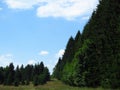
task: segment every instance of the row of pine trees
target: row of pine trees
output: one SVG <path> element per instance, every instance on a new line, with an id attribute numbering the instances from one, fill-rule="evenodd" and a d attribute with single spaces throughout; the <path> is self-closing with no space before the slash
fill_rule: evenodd
<path id="1" fill-rule="evenodd" d="M 58 62 L 55 67 L 54 69 L 53 76 L 58 79 L 63 81 L 65 83 L 73 86 L 86 87 L 101 87 L 101 86 L 105 88 L 120 88 L 120 0 L 99 0 L 99 4 L 86 25 L 83 30 L 82 35 L 78 30 L 78 32 L 75 38 L 71 37 L 68 42 L 66 47 L 65 52 L 62 58 L 59 58 Z"/>
<path id="2" fill-rule="evenodd" d="M 10 62 L 9 66 L 4 67 L 0 67 L 0 84 L 7 85 L 13 85 L 17 86 L 22 85 L 30 85 L 28 84 L 33 83 L 35 87 L 36 86 L 39 85 L 44 84 L 48 81 L 50 80 L 50 74 L 48 68 L 44 66 L 43 62 L 33 65 L 29 65 L 28 63 L 28 65 L 24 67 L 22 64 L 20 68 L 18 65 L 15 69 L 15 67 L 12 62 L 11 64 Z"/>

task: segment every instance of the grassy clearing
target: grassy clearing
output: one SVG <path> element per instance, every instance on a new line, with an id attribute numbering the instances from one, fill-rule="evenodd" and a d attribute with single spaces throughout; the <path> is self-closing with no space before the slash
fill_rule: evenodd
<path id="1" fill-rule="evenodd" d="M 106 90 L 106 89 L 98 88 L 85 88 L 71 87 L 69 86 L 64 84 L 61 82 L 57 80 L 52 80 L 54 81 L 49 81 L 47 84 L 38 86 L 36 87 L 35 88 L 32 84 L 28 86 L 21 86 L 17 87 L 11 86 L 5 86 L 1 85 L 0 88 L 0 90 Z M 107 90 L 111 90 L 109 89 L 107 89 Z"/>

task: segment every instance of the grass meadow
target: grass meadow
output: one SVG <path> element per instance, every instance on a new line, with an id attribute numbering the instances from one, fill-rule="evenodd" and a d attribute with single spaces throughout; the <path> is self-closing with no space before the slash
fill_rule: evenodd
<path id="1" fill-rule="evenodd" d="M 31 84 L 27 86 L 21 86 L 17 87 L 11 86 L 6 86 L 0 85 L 0 90 L 111 90 L 113 89 L 109 89 L 97 88 L 85 88 L 73 87 L 66 85 L 61 82 L 57 80 L 53 80 L 48 82 L 44 85 L 34 86 Z"/>

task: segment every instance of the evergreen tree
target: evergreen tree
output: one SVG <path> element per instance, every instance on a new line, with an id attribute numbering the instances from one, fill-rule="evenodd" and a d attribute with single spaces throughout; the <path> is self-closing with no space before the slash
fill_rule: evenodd
<path id="1" fill-rule="evenodd" d="M 33 85 L 35 86 L 39 85 L 39 79 L 38 75 L 35 75 L 33 81 Z"/>
<path id="2" fill-rule="evenodd" d="M 15 86 L 19 86 L 21 73 L 20 72 L 19 66 L 18 65 L 15 71 L 15 73 L 14 84 Z"/>
<path id="3" fill-rule="evenodd" d="M 119 67 L 120 59 L 120 1 L 118 0 L 99 0 L 100 3 L 97 8 L 93 13 L 90 19 L 84 28 L 82 35 L 78 32 L 74 40 L 72 37 L 70 38 L 66 48 L 65 52 L 61 61 L 62 63 L 57 63 L 53 74 L 60 74 L 61 77 L 58 79 L 62 80 L 61 79 L 66 83 L 70 85 L 79 86 L 83 86 L 94 87 L 101 86 L 109 88 L 119 88 L 120 82 L 120 65 Z M 62 68 L 62 73 L 59 73 L 59 69 L 60 68 Z M 62 67 L 58 67 L 59 66 L 60 66 Z M 58 69 L 58 73 L 57 71 Z"/>
<path id="4" fill-rule="evenodd" d="M 74 41 L 73 37 L 70 37 L 70 38 L 66 47 L 65 52 L 63 56 L 62 61 L 64 61 L 65 65 L 67 62 L 71 62 L 74 56 Z"/>
<path id="5" fill-rule="evenodd" d="M 20 68 L 20 74 L 21 72 L 20 81 L 23 86 L 24 84 L 25 86 L 25 71 L 23 63 Z"/>
<path id="6" fill-rule="evenodd" d="M 29 85 L 31 81 L 32 83 L 33 81 L 34 86 L 41 85 L 39 84 L 44 84 L 48 81 L 50 80 L 50 75 L 49 71 L 47 67 L 44 67 L 44 65 L 42 61 L 39 65 L 39 63 L 34 65 L 29 65 L 29 64 L 24 67 L 23 64 L 19 69 L 19 67 L 18 65 L 14 71 L 14 67 L 13 63 L 10 63 L 10 65 L 5 67 L 6 68 L 0 67 L 0 84 L 9 85 L 19 86 L 20 85 Z"/>
<path id="7" fill-rule="evenodd" d="M 101 2 L 100 0 L 100 5 L 98 5 L 98 9 L 93 13 L 92 17 L 89 22 L 86 26 L 83 33 L 84 39 L 88 38 L 92 40 L 94 42 L 94 46 L 92 50 L 91 48 L 91 55 L 89 55 L 89 59 L 91 60 L 87 62 L 90 62 L 92 66 L 88 67 L 92 70 L 93 67 L 97 70 L 100 75 L 99 77 L 101 81 L 98 83 L 102 83 L 100 84 L 105 87 L 110 87 L 112 88 L 117 87 L 119 86 L 115 83 L 113 83 L 115 79 L 118 83 L 119 82 L 117 75 L 115 72 L 115 70 L 120 66 L 117 66 L 118 60 L 118 58 L 115 58 L 119 56 L 120 46 L 120 33 L 117 29 L 118 25 L 118 18 L 120 14 L 120 2 L 117 0 L 115 2 L 112 0 L 102 0 Z M 87 80 L 90 85 L 93 83 L 94 85 L 96 84 L 96 80 L 92 81 L 94 80 L 90 78 L 92 80 Z M 91 71 L 91 73 L 89 71 L 89 75 L 94 76 L 95 73 L 92 73 L 94 71 Z M 90 57 L 93 58 L 95 59 L 90 59 Z M 94 66 L 97 65 L 99 66 Z M 114 75 L 113 73 L 114 71 Z M 114 76 L 116 77 L 113 77 Z"/>
<path id="8" fill-rule="evenodd" d="M 47 67 L 45 67 L 44 70 L 45 82 L 45 84 L 47 80 L 48 82 L 50 79 L 50 73 Z"/>
<path id="9" fill-rule="evenodd" d="M 75 44 L 74 49 L 76 53 L 80 47 L 81 49 L 82 43 L 82 36 L 80 32 L 81 31 L 78 31 L 75 37 L 75 42 L 74 40 Z"/>
<path id="10" fill-rule="evenodd" d="M 10 64 L 8 68 L 7 83 L 7 85 L 12 85 L 14 81 L 14 67 L 13 63 L 10 63 Z"/>
<path id="11" fill-rule="evenodd" d="M 25 72 L 24 75 L 26 83 L 27 86 L 31 80 L 32 82 L 33 76 L 33 66 L 28 64 L 25 68 Z"/>
<path id="12" fill-rule="evenodd" d="M 3 84 L 4 80 L 4 71 L 3 67 L 0 67 L 0 84 Z"/>
<path id="13" fill-rule="evenodd" d="M 59 58 L 58 63 L 56 65 L 54 69 L 53 76 L 59 80 L 61 79 L 62 69 L 62 62 L 61 58 Z"/>
<path id="14" fill-rule="evenodd" d="M 47 67 L 44 67 L 43 73 L 39 75 L 39 84 L 43 85 L 43 84 L 47 83 L 45 82 L 50 80 L 50 75 L 49 71 Z"/>
<path id="15" fill-rule="evenodd" d="M 39 71 L 38 69 L 39 73 L 38 74 L 42 73 L 44 70 L 44 65 L 42 61 L 38 67 L 39 67 Z"/>

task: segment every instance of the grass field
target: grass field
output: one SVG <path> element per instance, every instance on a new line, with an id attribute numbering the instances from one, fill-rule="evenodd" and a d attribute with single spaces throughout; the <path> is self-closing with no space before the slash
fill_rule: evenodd
<path id="1" fill-rule="evenodd" d="M 85 88 L 71 87 L 69 86 L 64 84 L 61 82 L 57 80 L 52 80 L 51 82 L 50 80 L 47 84 L 34 87 L 32 84 L 28 86 L 21 86 L 17 87 L 11 86 L 5 86 L 1 85 L 0 88 L 0 90 L 106 90 L 106 89 L 98 88 Z M 111 89 L 107 89 L 108 90 L 113 90 Z"/>

